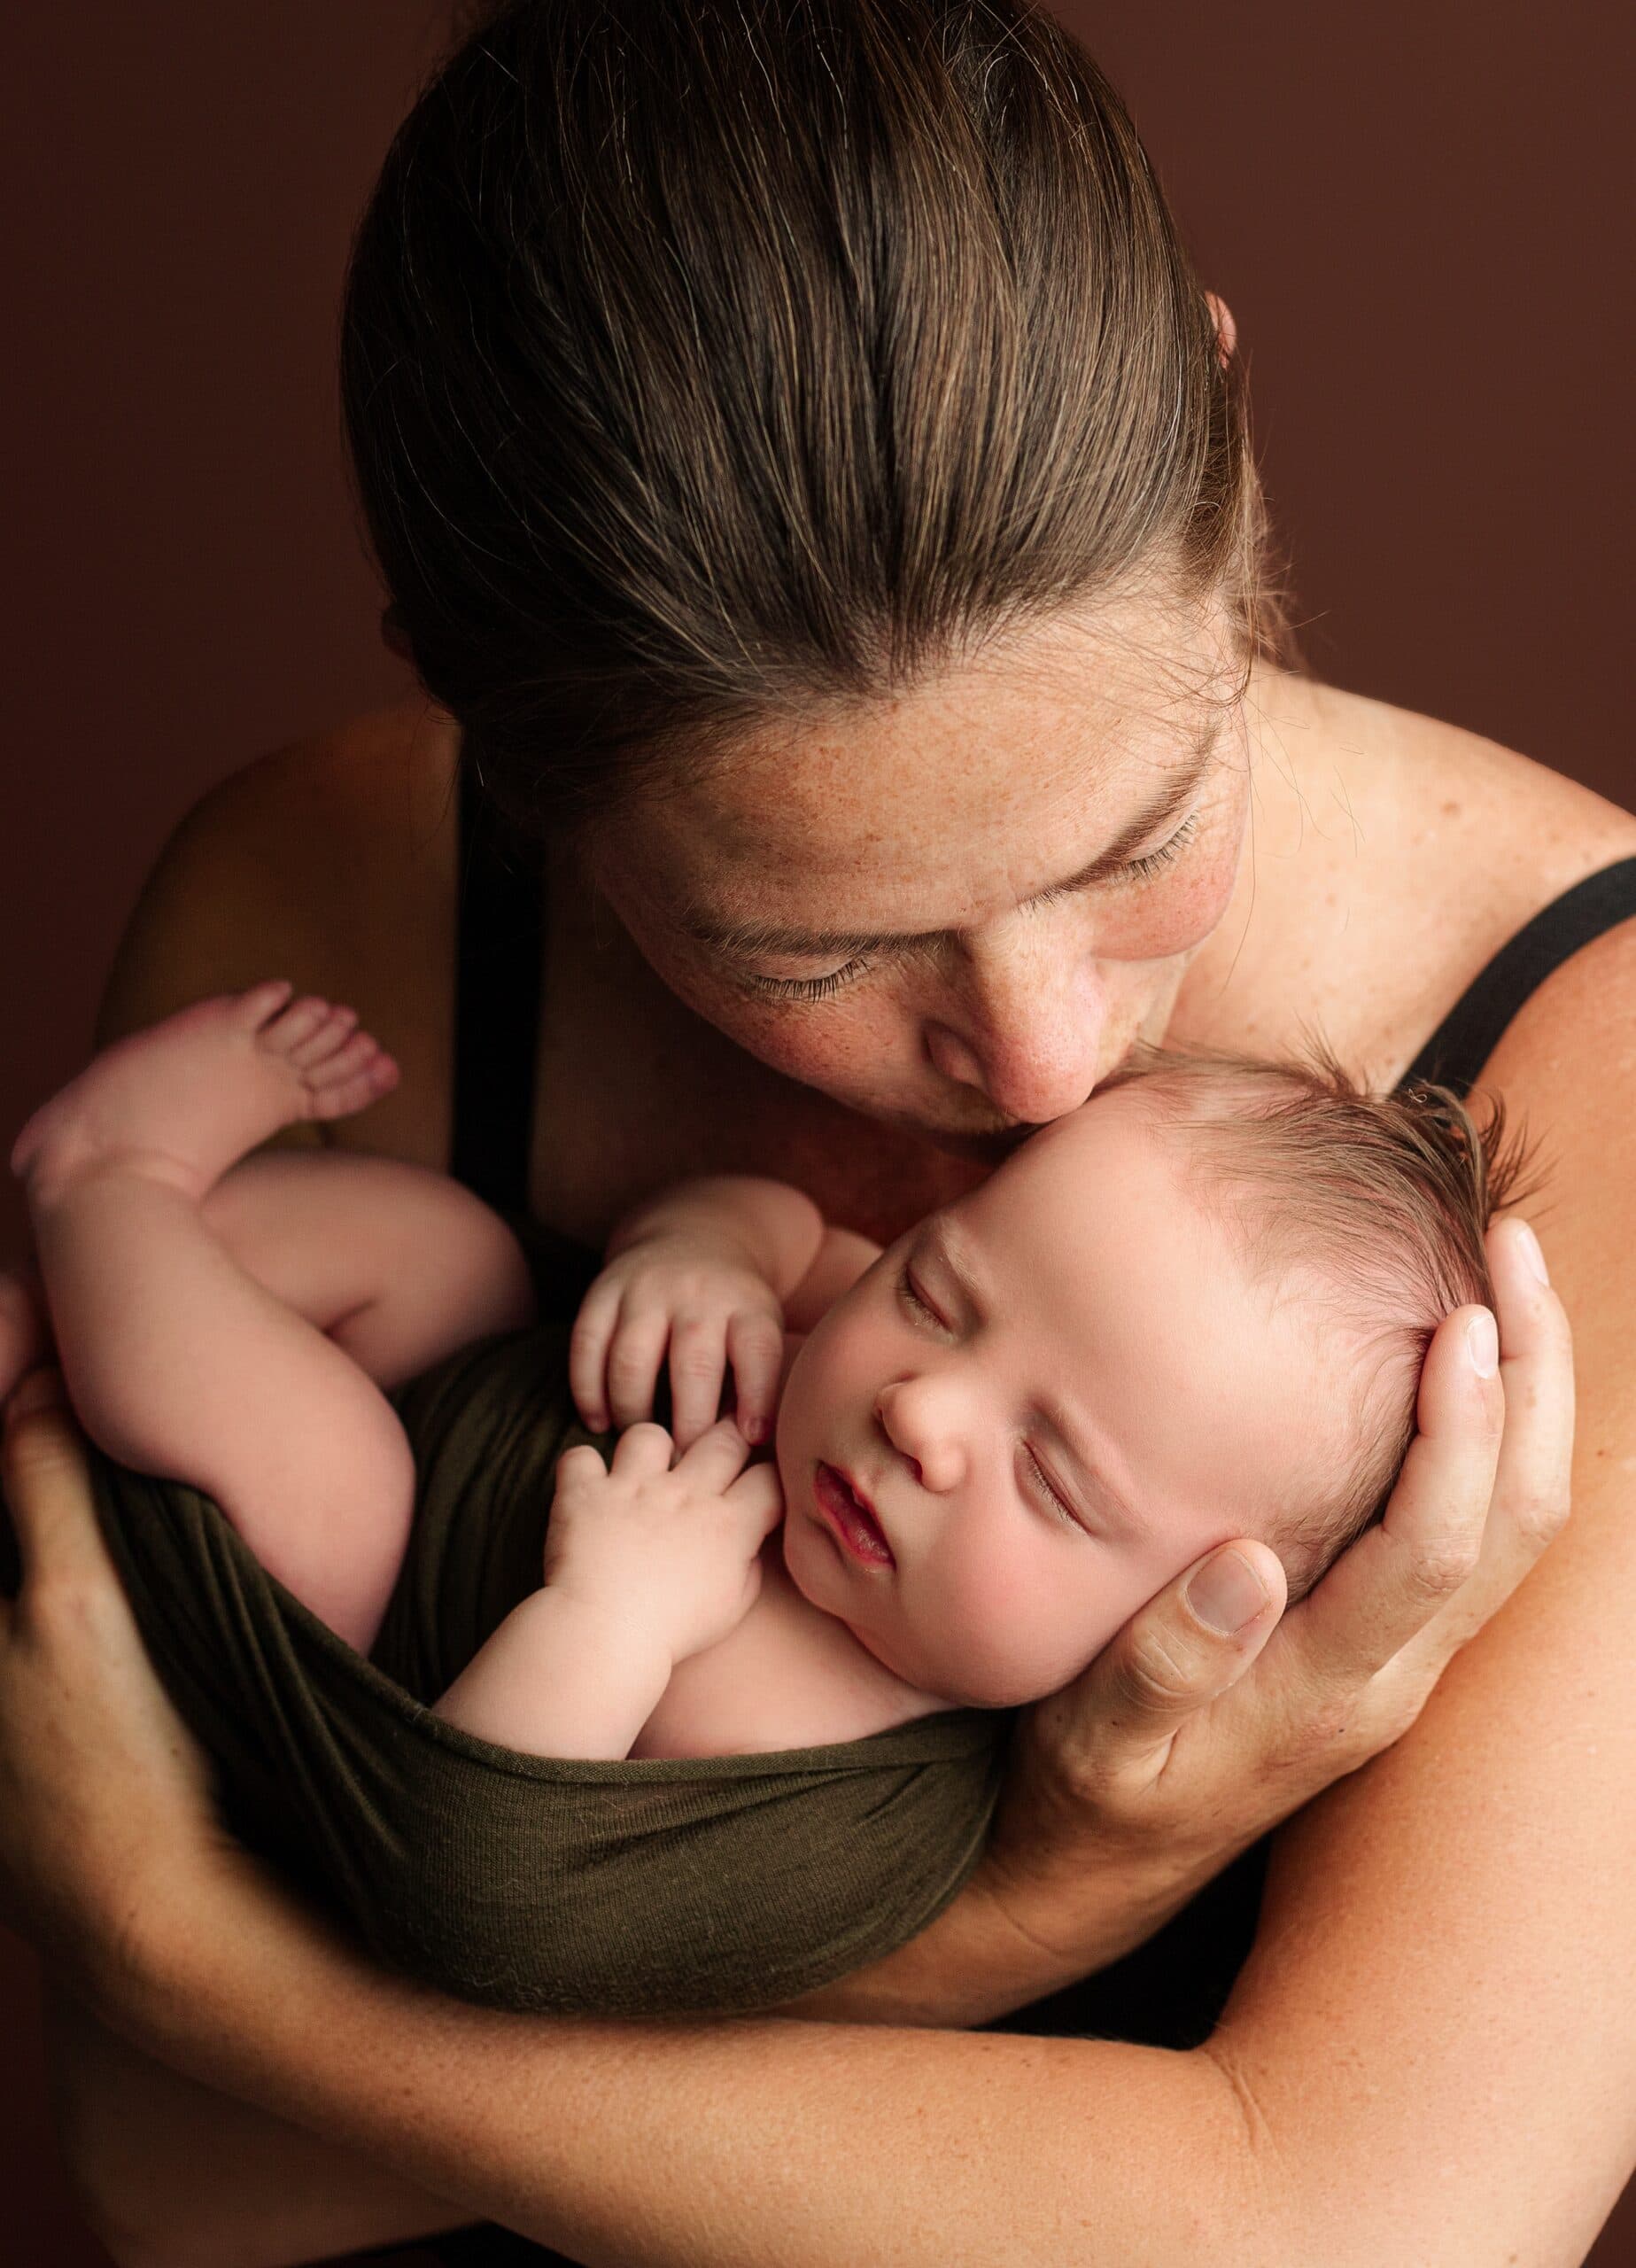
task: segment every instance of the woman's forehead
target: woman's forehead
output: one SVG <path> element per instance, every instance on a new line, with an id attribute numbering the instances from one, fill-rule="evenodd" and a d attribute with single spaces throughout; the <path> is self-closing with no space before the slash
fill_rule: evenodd
<path id="1" fill-rule="evenodd" d="M 620 819 L 618 834 L 666 896 L 730 918 L 770 900 L 822 910 L 838 888 L 870 889 L 872 919 L 891 928 L 897 898 L 1034 890 L 1114 840 L 1228 736 L 1236 678 L 1202 624 L 1179 656 L 1174 625 L 1162 660 L 1128 640 L 1090 631 L 989 656 L 980 666 L 944 671 L 911 692 L 761 729 Z M 973 909 L 952 903 L 942 910 L 950 921 Z"/>

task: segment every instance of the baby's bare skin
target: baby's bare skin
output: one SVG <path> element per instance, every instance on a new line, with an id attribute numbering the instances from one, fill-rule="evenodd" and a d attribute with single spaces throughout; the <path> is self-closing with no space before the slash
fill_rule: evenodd
<path id="1" fill-rule="evenodd" d="M 39 1271 L 0 1278 L 0 1380 L 29 1366 L 50 1330 L 81 1419 L 102 1448 L 133 1467 L 188 1480 L 212 1495 L 265 1566 L 360 1651 L 368 1650 L 399 1568 L 414 1503 L 413 1461 L 399 1423 L 380 1389 L 485 1333 L 523 1325 L 534 1313 L 525 1264 L 504 1225 L 458 1184 L 410 1166 L 357 1156 L 244 1155 L 286 1123 L 356 1113 L 396 1083 L 396 1067 L 353 1013 L 276 982 L 199 1003 L 111 1047 L 28 1120 L 12 1152 L 33 1216 Z M 524 1602 L 463 1673 L 442 1713 L 500 1743 L 546 1753 L 614 1753 L 689 1755 L 844 1739 L 893 1721 L 896 1688 L 843 1629 L 795 1593 L 771 1552 L 756 1604 L 723 1643 L 688 1657 L 624 1725 L 629 1698 L 612 1680 L 599 1720 L 587 1736 L 585 1696 L 565 1691 L 554 1716 L 552 1695 L 576 1649 L 557 1625 L 534 1631 L 545 1590 Z M 747 1530 L 749 1562 L 778 1503 L 770 1467 L 739 1482 L 771 1497 Z M 607 1677 L 609 1648 L 601 1636 L 585 1658 Z M 860 1678 L 834 1674 L 838 1652 L 864 1664 Z M 719 1476 L 729 1494 L 743 1452 Z"/>
<path id="2" fill-rule="evenodd" d="M 28 1120 L 12 1149 L 12 1165 L 24 1183 L 60 1363 L 83 1424 L 107 1453 L 138 1469 L 185 1479 L 213 1495 L 262 1562 L 353 1645 L 368 1646 L 399 1565 L 414 1499 L 414 1468 L 401 1426 L 374 1379 L 331 1336 L 382 1290 L 369 1237 L 359 1235 L 349 1274 L 346 1246 L 291 1285 L 296 1302 L 275 1296 L 237 1257 L 223 1231 L 232 1220 L 252 1229 L 242 1192 L 209 1208 L 244 1153 L 290 1122 L 352 1115 L 396 1084 L 396 1066 L 347 1008 L 292 993 L 282 980 L 198 1003 L 106 1050 Z M 19 1281 L 12 1282 L 0 1370 L 25 1364 L 42 1323 Z M 423 1311 L 421 1359 L 452 1343 L 434 1307 Z M 489 1301 L 510 1321 L 520 1321 L 516 1270 Z"/>

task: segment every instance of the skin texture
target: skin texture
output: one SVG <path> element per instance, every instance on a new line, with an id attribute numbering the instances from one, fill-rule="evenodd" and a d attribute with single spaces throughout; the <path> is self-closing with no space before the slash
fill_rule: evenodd
<path id="1" fill-rule="evenodd" d="M 793 1364 L 779 1414 L 778 1450 L 786 1497 L 785 1563 L 797 1587 L 904 1682 L 947 1702 L 1004 1708 L 1066 1687 L 1140 1606 L 1220 1545 L 1241 1535 L 1275 1543 L 1279 1512 L 1305 1500 L 1314 1474 L 1348 1472 L 1359 1451 L 1351 1338 L 1324 1325 L 1317 1282 L 1274 1289 L 1254 1281 L 1224 1222 L 1193 1193 L 1140 1091 L 1125 1087 L 1037 1134 L 978 1190 L 912 1229 L 817 1325 Z M 844 1548 L 824 1509 L 823 1468 L 840 1474 L 867 1503 L 891 1555 L 871 1565 Z"/>
<path id="2" fill-rule="evenodd" d="M 47 1412 L 12 1427 L 4 1469 L 32 1572 L 0 1643 L 0 1839 L 7 1909 L 138 2048 L 74 2017 L 64 2113 L 94 2209 L 135 2257 L 285 2259 L 494 2213 L 596 2262 L 978 2260 L 1231 2260 L 1578 2264 L 1632 2158 L 1631 1730 L 1631 1287 L 1618 1257 L 1636 1231 L 1636 938 L 1616 933 L 1557 972 L 1508 1031 L 1487 1078 L 1551 1149 L 1555 1202 L 1540 1231 L 1577 1335 L 1581 1412 L 1571 1525 L 1518 1591 L 1566 1506 L 1569 1403 L 1562 1304 L 1496 1239 L 1502 1375 L 1486 1388 L 1439 1338 L 1422 1384 L 1421 1434 L 1387 1525 L 1353 1548 L 1273 1635 L 1213 1640 L 1172 1589 L 1020 1744 L 996 1856 L 983 1882 L 878 1983 L 867 2029 L 774 2023 L 660 2033 L 534 2024 L 432 2002 L 367 1970 L 209 1834 L 195 1764 L 143 1668 L 89 1525 L 71 1433 Z M 1177 1041 L 1274 1051 L 1314 1023 L 1368 1076 L 1395 1076 L 1489 953 L 1556 891 L 1636 848 L 1636 825 L 1592 796 L 1457 729 L 1261 671 L 1243 711 L 1251 833 L 1222 917 L 1186 965 L 1134 976 L 1100 897 L 1021 912 L 1016 898 L 1110 839 L 1129 811 L 1088 766 L 1082 843 L 1061 844 L 1039 757 L 1082 713 L 1018 679 L 1000 711 L 979 698 L 855 727 L 810 796 L 812 842 L 849 846 L 825 895 L 881 918 L 910 871 L 929 877 L 916 926 L 981 913 L 981 926 L 909 968 L 929 1071 L 901 1029 L 825 1027 L 777 1044 L 851 1082 L 889 1042 L 896 1108 L 934 1102 L 958 1133 L 1040 1115 L 1048 1077 L 1082 1093 L 1151 1014 Z M 177 834 L 133 921 L 104 1011 L 105 1037 L 279 965 L 305 990 L 384 1003 L 371 1019 L 405 1072 L 350 1145 L 436 1165 L 446 1157 L 454 865 L 447 727 L 415 707 L 263 762 L 218 789 Z M 735 1045 L 651 967 L 585 866 L 555 883 L 531 1202 L 542 1219 L 592 1238 L 668 1176 L 695 1170 L 783 1172 L 839 1222 L 885 1239 L 981 1178 L 981 1164 L 851 1112 Z M 1306 1802 L 1279 1841 L 1257 1951 L 1208 2049 L 1177 2057 L 1110 2044 L 931 2036 L 902 2026 L 976 2020 L 1132 1943 L 1262 1825 Z M 915 2141 L 888 2180 L 856 2179 L 858 2134 L 895 2130 L 915 2103 Z M 1110 681 L 1084 651 L 1085 698 Z"/>

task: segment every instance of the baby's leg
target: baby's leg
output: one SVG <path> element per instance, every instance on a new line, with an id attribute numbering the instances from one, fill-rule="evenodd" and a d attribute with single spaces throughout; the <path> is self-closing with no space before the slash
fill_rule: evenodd
<path id="1" fill-rule="evenodd" d="M 244 1271 L 209 1226 L 205 1209 L 218 1178 L 245 1149 L 296 1118 L 336 1116 L 362 1107 L 393 1082 L 394 1068 L 344 1012 L 306 1000 L 288 1006 L 290 987 L 278 985 L 198 1005 L 108 1050 L 24 1127 L 12 1161 L 25 1182 L 63 1369 L 81 1421 L 109 1453 L 138 1468 L 190 1480 L 214 1496 L 265 1565 L 355 1646 L 372 1639 L 399 1564 L 414 1496 L 413 1463 L 395 1413 L 352 1358 Z"/>
<path id="2" fill-rule="evenodd" d="M 215 1185 L 200 1208 L 206 1224 L 242 1268 L 276 1298 L 322 1330 L 383 1388 L 391 1388 L 486 1334 L 523 1327 L 534 1319 L 535 1305 L 527 1260 L 505 1223 L 473 1193 L 445 1175 L 403 1161 L 352 1153 L 268 1151 L 246 1158 Z"/>
<path id="3" fill-rule="evenodd" d="M 486 1204 L 446 1175 L 407 1162 L 353 1153 L 264 1151 L 242 1160 L 208 1192 L 199 1209 L 206 1225 L 244 1271 L 337 1344 L 383 1388 L 391 1389 L 484 1335 L 523 1327 L 534 1320 L 536 1309 L 528 1263 L 513 1234 Z M 27 1368 L 52 1357 L 52 1326 L 38 1267 L 31 1260 L 0 1272 L 0 1402 Z"/>

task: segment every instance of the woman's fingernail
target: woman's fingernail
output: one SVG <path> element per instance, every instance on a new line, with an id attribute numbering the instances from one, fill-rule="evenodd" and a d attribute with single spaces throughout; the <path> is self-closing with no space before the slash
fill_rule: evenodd
<path id="1" fill-rule="evenodd" d="M 1541 1284 L 1549 1285 L 1549 1277 L 1544 1256 L 1536 1234 L 1527 1223 L 1518 1223 L 1514 1231 L 1519 1249 L 1531 1270 Z"/>
<path id="2" fill-rule="evenodd" d="M 1498 1332 L 1494 1316 L 1485 1309 L 1469 1324 L 1466 1336 L 1469 1357 L 1476 1373 L 1481 1378 L 1491 1379 L 1497 1373 L 1499 1353 Z"/>
<path id="3" fill-rule="evenodd" d="M 1265 1588 L 1249 1563 L 1237 1551 L 1229 1550 L 1210 1559 L 1188 1585 L 1186 1597 L 1190 1609 L 1202 1622 L 1222 1635 L 1240 1631 L 1254 1619 L 1268 1601 Z"/>

